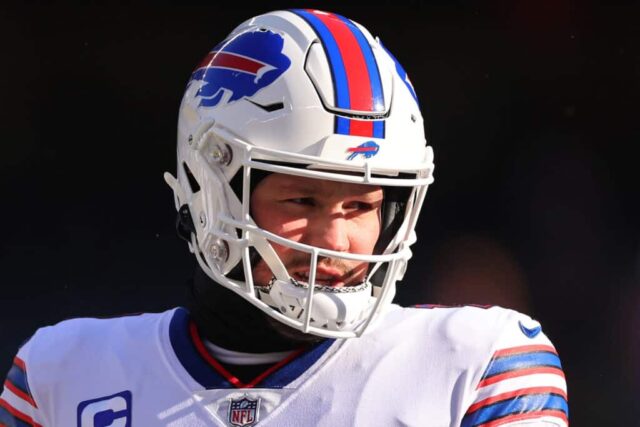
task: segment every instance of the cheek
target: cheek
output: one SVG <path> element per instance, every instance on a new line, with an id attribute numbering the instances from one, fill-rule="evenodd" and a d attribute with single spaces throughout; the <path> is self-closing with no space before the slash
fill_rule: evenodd
<path id="1" fill-rule="evenodd" d="M 372 215 L 355 222 L 352 226 L 351 235 L 351 251 L 356 253 L 367 254 L 372 254 L 380 233 L 380 222 L 377 215 Z"/>
<path id="2" fill-rule="evenodd" d="M 270 232 L 284 238 L 297 242 L 303 241 L 303 233 L 307 226 L 307 220 L 287 220 L 283 218 L 279 218 L 272 221 L 267 221 L 267 224 L 260 226 Z M 280 245 L 273 241 L 270 242 L 272 246 L 282 261 L 286 263 L 289 254 L 295 251 L 295 250 L 289 247 Z"/>
<path id="3" fill-rule="evenodd" d="M 260 222 L 256 217 L 256 224 L 265 230 L 277 235 L 293 241 L 300 241 L 308 225 L 308 220 L 299 218 L 293 219 L 284 215 L 274 212 L 267 212 L 266 215 L 260 215 Z"/>
<path id="4" fill-rule="evenodd" d="M 277 207 L 273 206 L 270 209 L 262 210 L 253 216 L 256 223 L 259 227 L 271 233 L 290 240 L 298 242 L 303 239 L 304 231 L 307 227 L 308 220 L 302 219 L 293 219 L 284 215 L 278 211 Z M 293 249 L 278 244 L 273 241 L 268 241 L 272 246 L 281 259 L 286 262 L 287 256 Z"/>
<path id="5" fill-rule="evenodd" d="M 258 222 L 258 218 L 254 218 L 258 226 L 274 234 L 296 241 L 300 241 L 302 237 L 300 230 L 303 225 L 299 221 L 279 222 L 283 220 L 276 215 L 269 217 L 269 215 L 265 215 L 262 222 Z M 266 264 L 264 261 L 260 261 L 253 270 L 254 280 L 256 284 L 266 285 L 273 276 L 271 269 Z M 269 242 L 280 259 L 285 265 L 298 254 L 300 253 L 291 248 L 280 245 L 270 240 Z"/>

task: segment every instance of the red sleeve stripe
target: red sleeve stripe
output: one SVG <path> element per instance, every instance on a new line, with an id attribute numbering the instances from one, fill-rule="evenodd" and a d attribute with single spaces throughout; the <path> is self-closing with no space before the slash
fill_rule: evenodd
<path id="1" fill-rule="evenodd" d="M 14 417 L 27 424 L 32 427 L 41 427 L 43 426 L 35 422 L 32 418 L 18 410 L 14 408 L 4 399 L 0 398 L 0 407 L 6 410 Z"/>
<path id="2" fill-rule="evenodd" d="M 529 388 L 525 388 L 503 393 L 484 399 L 470 406 L 466 413 L 471 413 L 483 407 L 493 404 L 497 402 L 514 398 L 526 395 L 535 394 L 549 393 L 561 396 L 567 401 L 567 396 L 565 391 L 556 387 L 531 387 Z"/>
<path id="3" fill-rule="evenodd" d="M 28 394 L 21 390 L 17 387 L 9 380 L 8 379 L 4 381 L 4 386 L 14 394 L 35 408 L 37 408 L 37 406 L 33 398 Z"/>
<path id="4" fill-rule="evenodd" d="M 9 390 L 14 394 L 30 404 L 34 407 L 37 407 L 33 398 L 31 395 L 28 383 L 27 376 L 26 366 L 23 360 L 15 356 L 12 366 L 6 376 L 6 379 L 4 383 L 5 388 Z"/>
<path id="5" fill-rule="evenodd" d="M 528 375 L 543 374 L 553 374 L 558 375 L 564 378 L 564 374 L 562 370 L 558 368 L 552 367 L 535 367 L 533 368 L 523 369 L 506 372 L 502 374 L 497 375 L 483 379 L 478 385 L 477 389 L 478 388 L 484 387 L 501 381 L 509 379 Z"/>
<path id="6" fill-rule="evenodd" d="M 18 357 L 14 357 L 13 363 L 21 369 L 26 372 L 26 365 L 24 361 Z"/>
<path id="7" fill-rule="evenodd" d="M 563 412 L 558 410 L 543 410 L 539 411 L 531 412 L 526 413 L 509 415 L 500 419 L 495 420 L 476 426 L 477 427 L 495 427 L 503 425 L 508 423 L 512 423 L 517 421 L 547 417 L 555 417 L 561 419 L 564 423 L 568 425 L 568 419 L 567 415 Z"/>
<path id="8" fill-rule="evenodd" d="M 508 348 L 499 350 L 495 352 L 493 358 L 503 357 L 511 355 L 536 352 L 548 352 L 558 355 L 554 347 L 547 345 L 527 345 L 525 346 L 521 346 Z"/>

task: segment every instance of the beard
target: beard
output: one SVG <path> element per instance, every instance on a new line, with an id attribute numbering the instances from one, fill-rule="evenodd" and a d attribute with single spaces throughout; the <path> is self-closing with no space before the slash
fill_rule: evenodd
<path id="1" fill-rule="evenodd" d="M 360 285 L 365 279 L 368 268 L 368 263 L 362 262 L 349 262 L 343 259 L 319 256 L 317 262 L 317 270 L 322 268 L 333 271 L 332 281 L 342 283 L 344 287 Z M 308 272 L 311 266 L 311 254 L 298 251 L 294 251 L 283 262 L 288 273 L 291 278 L 298 282 L 308 283 L 308 280 L 295 272 L 304 271 Z M 255 285 L 265 288 L 269 288 L 271 281 L 275 279 L 271 270 L 263 260 L 259 259 L 253 269 L 253 273 Z M 324 285 L 323 283 L 319 283 L 317 274 L 315 286 Z"/>

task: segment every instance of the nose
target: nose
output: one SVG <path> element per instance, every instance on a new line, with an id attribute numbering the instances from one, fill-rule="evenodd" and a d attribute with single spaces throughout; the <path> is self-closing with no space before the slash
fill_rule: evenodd
<path id="1" fill-rule="evenodd" d="M 307 244 L 322 248 L 340 252 L 344 252 L 348 251 L 350 247 L 349 232 L 349 223 L 342 212 L 333 209 L 331 212 L 325 212 L 315 217 L 308 228 L 307 239 Z"/>

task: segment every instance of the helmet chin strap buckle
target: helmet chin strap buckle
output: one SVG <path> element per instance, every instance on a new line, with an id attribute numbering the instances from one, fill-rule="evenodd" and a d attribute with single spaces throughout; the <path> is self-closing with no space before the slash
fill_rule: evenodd
<path id="1" fill-rule="evenodd" d="M 375 299 L 371 294 L 371 284 L 367 282 L 357 286 L 327 290 L 325 286 L 314 286 L 313 298 L 312 304 L 309 304 L 309 285 L 303 285 L 292 280 L 288 281 L 279 280 L 274 277 L 269 283 L 269 287 L 257 287 L 261 300 L 289 318 L 299 322 L 299 328 L 304 331 L 308 326 L 330 330 L 339 331 L 346 327 L 354 325 L 366 318 L 373 305 Z M 306 310 L 311 305 L 311 314 L 307 315 Z M 335 292 L 335 289 L 340 289 L 340 292 Z"/>
<path id="2" fill-rule="evenodd" d="M 191 243 L 191 235 L 196 232 L 195 225 L 194 225 L 188 205 L 183 204 L 178 211 L 176 219 L 176 229 L 178 236 L 189 243 Z"/>
<path id="3" fill-rule="evenodd" d="M 191 234 L 196 232 L 196 229 L 192 219 L 189 207 L 186 203 L 186 198 L 182 187 L 177 179 L 170 172 L 165 172 L 163 176 L 166 183 L 173 191 L 176 204 L 178 211 L 176 219 L 176 230 L 179 237 L 191 244 Z"/>

